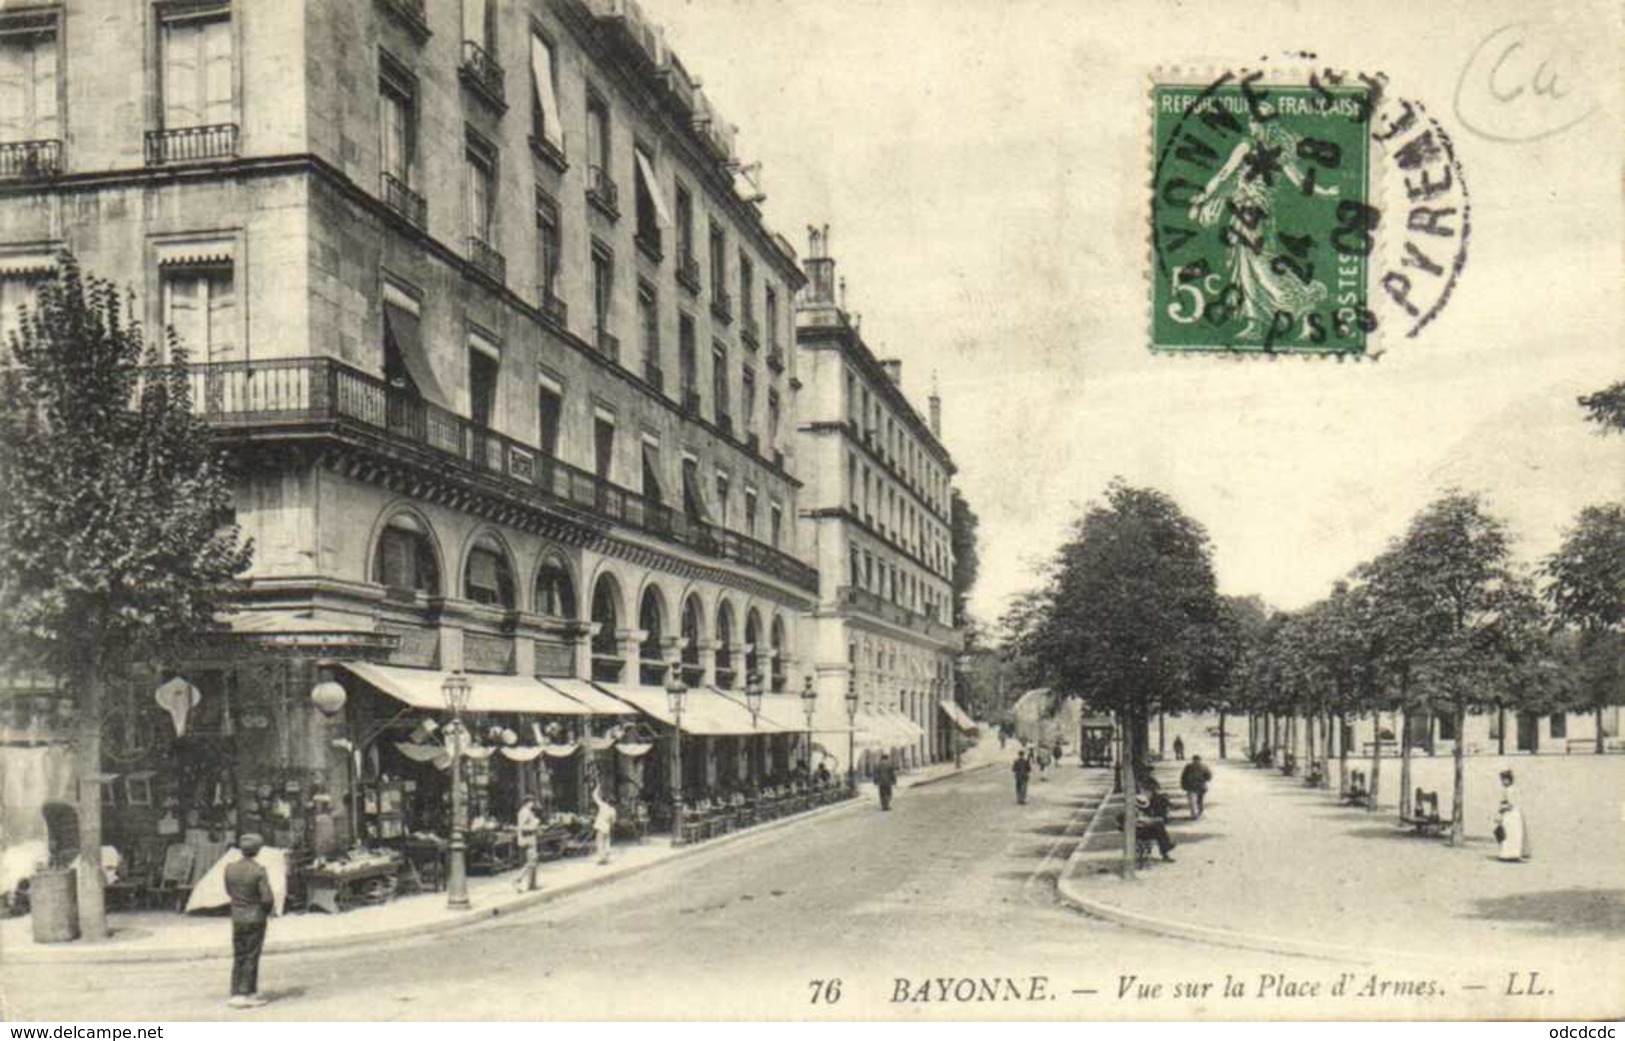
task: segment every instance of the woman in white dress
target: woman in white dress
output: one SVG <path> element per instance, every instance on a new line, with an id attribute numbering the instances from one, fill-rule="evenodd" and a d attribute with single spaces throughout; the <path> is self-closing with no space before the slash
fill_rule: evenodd
<path id="1" fill-rule="evenodd" d="M 1514 773 L 1510 770 L 1501 771 L 1500 779 L 1503 786 L 1497 824 L 1499 844 L 1498 857 L 1502 862 L 1517 862 L 1528 859 L 1531 855 L 1528 831 L 1517 791 L 1514 786 Z"/>

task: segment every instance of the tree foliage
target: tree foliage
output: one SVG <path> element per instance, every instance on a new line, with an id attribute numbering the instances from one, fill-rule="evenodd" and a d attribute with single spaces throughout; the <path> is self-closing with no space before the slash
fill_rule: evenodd
<path id="1" fill-rule="evenodd" d="M 1625 660 L 1625 507 L 1617 503 L 1584 507 L 1558 549 L 1543 562 L 1542 574 L 1546 581 L 1542 591 L 1557 623 L 1573 633 L 1572 660 L 1583 700 L 1597 711 L 1621 697 Z M 1597 741 L 1601 752 L 1602 728 L 1597 727 Z"/>
<path id="2" fill-rule="evenodd" d="M 1578 402 L 1585 411 L 1589 420 L 1601 426 L 1604 432 L 1625 433 L 1625 381 L 1620 381 L 1604 389 L 1579 398 Z"/>
<path id="3" fill-rule="evenodd" d="M 958 627 L 966 624 L 968 598 L 977 581 L 980 563 L 978 541 L 979 518 L 958 489 L 953 488 L 950 501 L 950 545 L 953 556 L 953 624 Z"/>

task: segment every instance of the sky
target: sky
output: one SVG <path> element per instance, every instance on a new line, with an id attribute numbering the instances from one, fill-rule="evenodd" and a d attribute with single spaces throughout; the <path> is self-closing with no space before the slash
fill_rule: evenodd
<path id="1" fill-rule="evenodd" d="M 804 252 L 807 224 L 830 224 L 832 250 L 871 348 L 902 360 L 904 388 L 921 411 L 935 374 L 944 400 L 944 439 L 959 465 L 958 485 L 981 519 L 981 572 L 971 611 L 992 622 L 1114 476 L 1166 491 L 1210 532 L 1221 590 L 1292 609 L 1324 596 L 1333 581 L 1382 549 L 1429 500 L 1450 486 L 1479 491 L 1511 527 L 1524 560 L 1550 553 L 1582 505 L 1625 499 L 1625 437 L 1601 437 L 1574 399 L 1623 378 L 1620 95 L 1619 12 L 1603 4 L 1555 4 L 1533 22 L 1517 3 L 1094 3 L 1030 0 L 641 0 L 738 134 L 741 157 L 761 162 L 766 221 Z M 1416 338 L 1390 337 L 1376 363 L 1171 357 L 1148 351 L 1149 84 L 1178 70 L 1210 73 L 1309 52 L 1316 67 L 1383 71 L 1396 94 L 1421 101 L 1454 141 L 1473 210 L 1461 283 L 1436 321 Z M 1485 54 L 1501 54 L 1493 89 L 1522 95 L 1483 115 Z M 1382 184 L 1389 219 L 1404 220 L 1403 187 Z M 1573 119 L 1572 125 L 1534 140 L 1507 140 Z"/>

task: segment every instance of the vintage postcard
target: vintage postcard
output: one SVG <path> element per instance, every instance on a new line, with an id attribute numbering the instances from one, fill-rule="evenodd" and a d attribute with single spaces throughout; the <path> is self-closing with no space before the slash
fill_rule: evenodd
<path id="1" fill-rule="evenodd" d="M 0 0 L 0 1017 L 13 1022 L 627 1021 L 1580 1021 L 1625 1015 L 1625 315 L 1622 311 L 1621 14 L 1617 4 L 1053 0 Z"/>

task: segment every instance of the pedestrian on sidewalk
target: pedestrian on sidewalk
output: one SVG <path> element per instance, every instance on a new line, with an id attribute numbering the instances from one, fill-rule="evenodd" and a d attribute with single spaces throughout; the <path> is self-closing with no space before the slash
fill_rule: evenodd
<path id="1" fill-rule="evenodd" d="M 1185 747 L 1181 736 L 1176 735 L 1173 742 L 1173 749 L 1176 761 L 1183 761 L 1185 757 Z"/>
<path id="2" fill-rule="evenodd" d="M 242 858 L 227 865 L 224 871 L 224 885 L 231 902 L 233 961 L 229 1007 L 243 1009 L 263 1006 L 267 1001 L 257 993 L 258 969 L 266 934 L 268 919 L 275 902 L 267 870 L 255 859 L 264 846 L 263 837 L 250 832 L 238 840 Z"/>
<path id="3" fill-rule="evenodd" d="M 1181 786 L 1187 796 L 1191 819 L 1199 819 L 1204 811 L 1205 794 L 1212 777 L 1211 769 L 1202 761 L 1199 755 L 1193 755 L 1191 761 L 1186 765 L 1181 774 Z"/>
<path id="4" fill-rule="evenodd" d="M 610 861 L 613 828 L 617 818 L 617 809 L 603 797 L 601 787 L 595 786 L 593 790 L 593 799 L 597 810 L 594 821 L 595 842 L 598 855 L 597 864 L 606 866 Z"/>
<path id="5" fill-rule="evenodd" d="M 890 759 L 889 753 L 882 753 L 879 764 L 876 769 L 874 777 L 879 793 L 880 806 L 883 811 L 889 811 L 893 790 L 897 784 L 897 773 Z"/>
<path id="6" fill-rule="evenodd" d="M 1050 755 L 1048 747 L 1041 741 L 1037 745 L 1035 754 L 1041 782 L 1047 780 L 1045 776 L 1050 760 Z"/>
<path id="7" fill-rule="evenodd" d="M 516 819 L 517 840 L 525 858 L 524 864 L 514 882 L 514 889 L 519 892 L 530 892 L 536 888 L 536 878 L 540 864 L 538 842 L 541 826 L 535 798 L 527 795 L 521 802 Z"/>
<path id="8" fill-rule="evenodd" d="M 1514 773 L 1510 770 L 1503 770 L 1499 776 L 1503 787 L 1495 833 L 1498 844 L 1498 859 L 1504 862 L 1519 862 L 1529 859 L 1532 854 L 1528 832 L 1521 805 L 1521 800 L 1514 785 Z"/>
<path id="9" fill-rule="evenodd" d="M 1014 762 L 1012 768 L 1015 780 L 1016 796 L 1018 805 L 1025 805 L 1032 767 L 1025 750 L 1020 750 Z"/>

